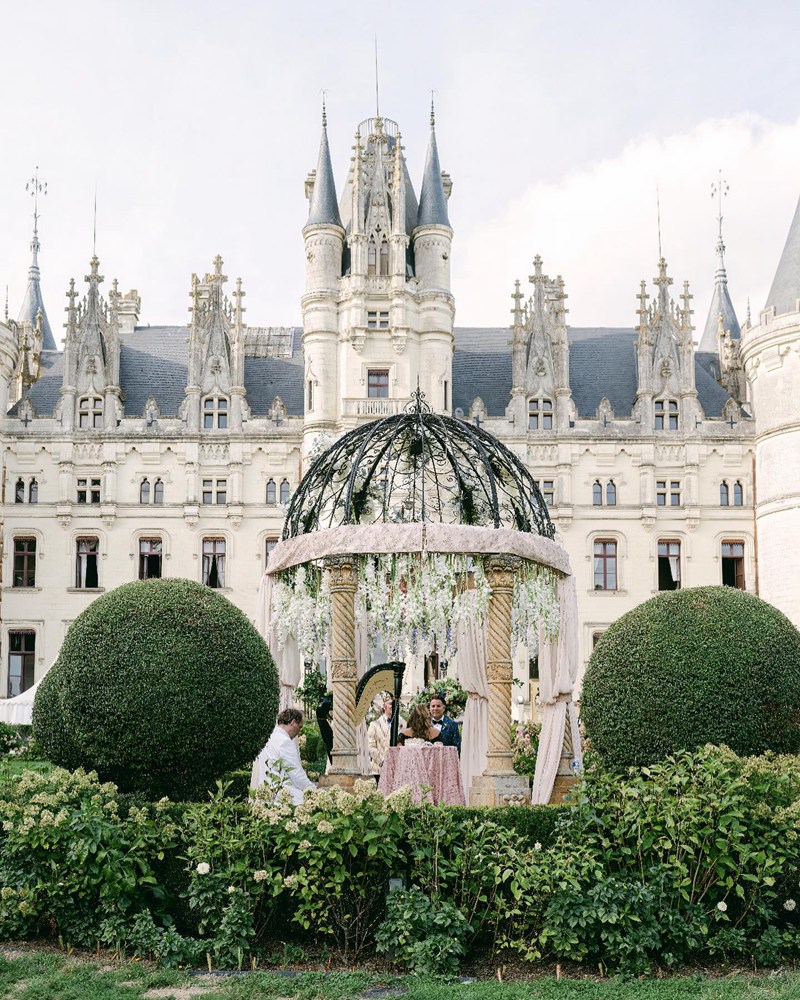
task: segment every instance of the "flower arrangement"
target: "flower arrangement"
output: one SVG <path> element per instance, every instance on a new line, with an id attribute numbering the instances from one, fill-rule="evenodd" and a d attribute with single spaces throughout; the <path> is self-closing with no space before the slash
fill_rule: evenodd
<path id="1" fill-rule="evenodd" d="M 514 771 L 518 774 L 532 778 L 535 772 L 541 725 L 537 723 L 515 723 L 511 728 L 513 763 Z"/>

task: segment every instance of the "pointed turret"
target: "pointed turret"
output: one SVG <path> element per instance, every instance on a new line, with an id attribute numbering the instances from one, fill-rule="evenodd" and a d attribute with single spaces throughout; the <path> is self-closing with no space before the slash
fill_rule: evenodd
<path id="1" fill-rule="evenodd" d="M 447 199 L 444 188 L 439 160 L 435 129 L 435 118 L 433 103 L 431 104 L 430 133 L 419 203 L 417 226 L 435 225 L 450 226 L 447 208 Z"/>
<path id="2" fill-rule="evenodd" d="M 309 214 L 306 226 L 317 225 L 331 225 L 342 226 L 337 200 L 327 133 L 327 119 L 325 106 L 323 102 L 322 121 L 322 132 L 317 167 L 310 202 Z"/>
<path id="3" fill-rule="evenodd" d="M 38 256 L 40 249 L 40 245 L 38 237 L 38 227 L 35 221 L 33 237 L 31 244 L 32 260 L 28 275 L 28 282 L 23 303 L 18 319 L 19 323 L 30 323 L 33 327 L 37 322 L 37 314 L 41 312 L 41 317 L 43 336 L 43 349 L 55 351 L 57 348 L 44 305 L 40 284 L 40 271 L 38 263 Z"/>
<path id="4" fill-rule="evenodd" d="M 724 261 L 725 246 L 722 237 L 722 218 L 720 214 L 719 219 L 719 236 L 716 249 L 717 255 L 717 266 L 714 291 L 703 333 L 697 351 L 715 353 L 718 349 L 718 331 L 721 318 L 723 329 L 730 332 L 732 340 L 739 340 L 741 336 L 740 326 L 728 291 L 726 271 Z"/>
<path id="5" fill-rule="evenodd" d="M 765 305 L 767 309 L 774 307 L 777 314 L 797 311 L 797 301 L 800 297 L 800 200 L 798 203 L 781 257 Z"/>

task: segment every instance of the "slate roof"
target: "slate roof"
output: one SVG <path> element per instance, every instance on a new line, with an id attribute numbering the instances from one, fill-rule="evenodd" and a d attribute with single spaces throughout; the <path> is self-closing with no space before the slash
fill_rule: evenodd
<path id="1" fill-rule="evenodd" d="M 797 298 L 800 298 L 800 200 L 799 200 L 765 306 L 767 308 L 774 306 L 778 314 L 795 311 Z"/>
<path id="2" fill-rule="evenodd" d="M 310 202 L 309 214 L 306 226 L 318 224 L 332 224 L 342 226 L 340 214 L 338 208 L 327 133 L 327 128 L 323 125 L 316 174 Z"/>
<path id="3" fill-rule="evenodd" d="M 741 329 L 728 290 L 725 274 L 723 269 L 721 278 L 718 274 L 711 303 L 703 333 L 700 340 L 698 349 L 704 352 L 712 352 L 717 353 L 717 337 L 719 318 L 721 313 L 723 322 L 723 328 L 731 333 L 732 339 L 741 340 Z"/>
<path id="4" fill-rule="evenodd" d="M 608 398 L 618 417 L 630 416 L 636 393 L 636 331 L 629 328 L 570 328 L 570 380 L 578 417 L 592 419 L 603 396 Z M 141 327 L 125 337 L 121 348 L 120 375 L 126 417 L 142 416 L 148 396 L 154 395 L 163 417 L 176 416 L 183 400 L 187 376 L 187 326 Z M 503 416 L 509 401 L 512 382 L 510 335 L 509 328 L 456 328 L 453 367 L 453 406 L 467 413 L 475 397 L 481 397 L 490 416 Z M 301 346 L 302 330 L 294 327 L 292 358 L 245 357 L 246 398 L 253 417 L 267 416 L 276 394 L 282 398 L 289 415 L 302 415 L 304 369 Z M 27 393 L 38 416 L 50 417 L 58 401 L 63 379 L 63 353 L 43 351 L 43 374 Z M 704 411 L 708 417 L 719 417 L 729 394 L 715 381 L 718 360 L 715 352 L 695 354 L 697 392 Z M 16 405 L 9 414 L 16 415 Z"/>

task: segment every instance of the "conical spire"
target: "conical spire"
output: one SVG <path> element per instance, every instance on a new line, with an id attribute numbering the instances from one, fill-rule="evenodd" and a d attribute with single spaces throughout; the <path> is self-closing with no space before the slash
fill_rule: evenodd
<path id="1" fill-rule="evenodd" d="M 306 226 L 322 224 L 342 226 L 337 200 L 327 134 L 327 120 L 325 104 L 323 100 L 322 117 L 322 133 L 315 179 L 310 201 L 309 215 Z"/>
<path id="2" fill-rule="evenodd" d="M 442 179 L 435 133 L 435 119 L 433 101 L 431 105 L 430 134 L 420 195 L 417 225 L 435 225 L 450 226 L 447 208 L 447 199 L 445 195 Z"/>
<path id="3" fill-rule="evenodd" d="M 718 349 L 717 341 L 720 318 L 724 329 L 730 332 L 732 339 L 737 340 L 741 337 L 740 326 L 727 288 L 727 277 L 724 262 L 724 255 L 725 247 L 720 233 L 716 250 L 718 259 L 713 296 L 703 333 L 699 342 L 698 351 L 716 353 Z"/>
<path id="4" fill-rule="evenodd" d="M 27 322 L 36 325 L 37 315 L 41 311 L 43 338 L 43 350 L 58 350 L 45 309 L 40 286 L 40 272 L 38 264 L 38 256 L 40 249 L 37 226 L 35 225 L 31 244 L 32 260 L 28 275 L 28 282 L 25 295 L 18 319 L 20 323 Z"/>
<path id="5" fill-rule="evenodd" d="M 800 296 L 800 200 L 794 215 L 784 248 L 766 301 L 765 308 L 775 307 L 778 314 L 796 311 L 796 301 Z"/>

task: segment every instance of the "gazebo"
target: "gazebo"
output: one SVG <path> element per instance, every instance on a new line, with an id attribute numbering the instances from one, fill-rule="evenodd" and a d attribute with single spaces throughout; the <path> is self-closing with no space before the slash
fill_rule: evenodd
<path id="1" fill-rule="evenodd" d="M 285 651 L 292 646 L 295 663 L 327 651 L 334 700 L 332 765 L 324 781 L 349 786 L 360 774 L 354 713 L 357 681 L 368 665 L 369 649 L 378 646 L 397 660 L 420 649 L 456 657 L 460 681 L 470 694 L 464 724 L 466 792 L 473 806 L 528 802 L 528 781 L 513 771 L 511 744 L 512 659 L 517 643 L 538 649 L 543 726 L 531 801 L 544 803 L 561 796 L 581 762 L 577 715 L 571 695 L 577 670 L 577 616 L 575 583 L 566 551 L 558 541 L 540 490 L 521 461 L 492 435 L 470 423 L 433 413 L 418 390 L 402 413 L 356 427 L 315 458 L 290 502 L 281 540 L 271 553 L 262 586 L 258 623 L 276 655 L 287 704 L 299 677 Z"/>

